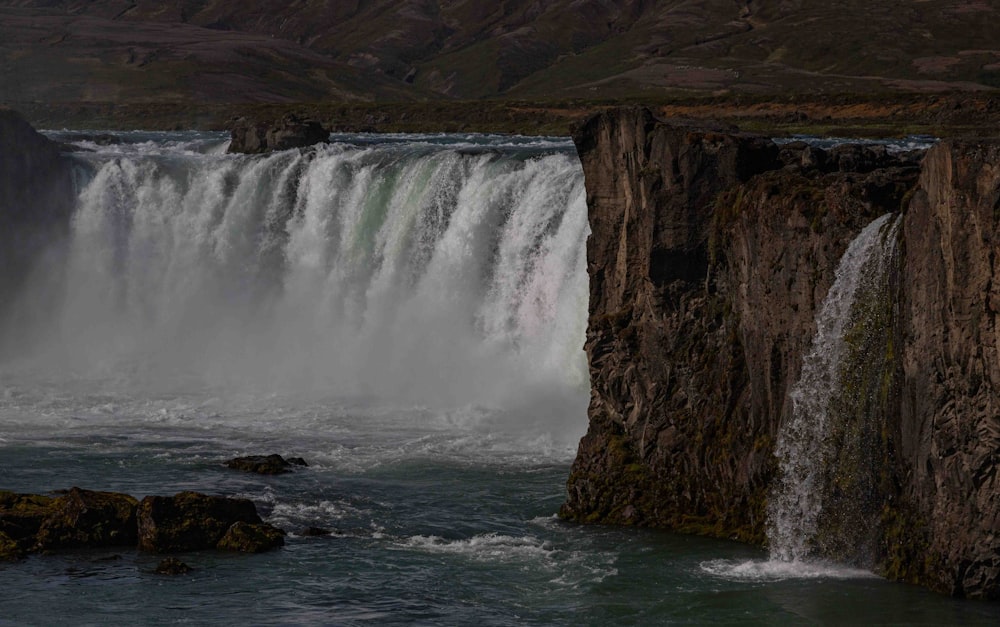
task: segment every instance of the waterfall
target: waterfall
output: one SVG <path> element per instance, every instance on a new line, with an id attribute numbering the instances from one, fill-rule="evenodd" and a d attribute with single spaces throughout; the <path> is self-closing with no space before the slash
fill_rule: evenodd
<path id="1" fill-rule="evenodd" d="M 582 171 L 569 140 L 403 138 L 365 138 L 355 136 L 307 150 L 291 150 L 263 156 L 220 155 L 219 142 L 132 140 L 78 156 L 84 174 L 72 228 L 60 308 L 45 325 L 31 358 L 41 368 L 157 386 L 194 378 L 210 386 L 316 390 L 345 396 L 401 399 L 433 407 L 465 403 L 495 405 L 572 397 L 575 421 L 585 406 L 587 371 L 583 347 L 587 307 L 585 243 L 589 231 Z"/>
<path id="2" fill-rule="evenodd" d="M 816 333 L 799 378 L 789 393 L 792 412 L 780 429 L 776 447 L 780 474 L 768 503 L 768 530 L 771 558 L 782 561 L 798 561 L 819 555 L 858 562 L 871 553 L 866 538 L 873 523 L 869 499 L 876 480 L 874 466 L 873 416 L 861 415 L 871 411 L 870 382 L 855 383 L 865 388 L 862 392 L 844 385 L 859 367 L 866 376 L 883 365 L 883 356 L 870 354 L 869 344 L 885 343 L 890 323 L 877 303 L 887 302 L 888 270 L 894 256 L 899 222 L 887 214 L 873 221 L 852 241 L 839 263 L 833 283 L 816 318 Z M 836 541 L 821 537 L 824 532 L 845 535 Z M 841 467 L 847 458 L 851 460 L 850 468 Z"/>

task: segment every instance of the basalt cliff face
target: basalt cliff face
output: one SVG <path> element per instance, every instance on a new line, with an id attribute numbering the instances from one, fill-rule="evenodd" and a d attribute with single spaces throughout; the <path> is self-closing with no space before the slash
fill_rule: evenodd
<path id="1" fill-rule="evenodd" d="M 61 249 L 58 241 L 66 235 L 75 197 L 71 162 L 60 153 L 59 146 L 37 132 L 18 113 L 0 107 L 0 245 L 0 322 L 11 316 L 30 319 L 46 308 L 50 295 L 38 294 L 36 300 L 15 311 L 10 305 L 12 295 L 20 288 L 32 271 L 43 271 L 40 267 Z M 17 319 L 11 324 L 0 324 L 0 328 L 21 328 Z"/>
<path id="2" fill-rule="evenodd" d="M 840 257 L 866 224 L 885 213 L 903 213 L 900 243 L 880 292 L 860 295 L 841 379 L 842 394 L 830 403 L 839 421 L 830 432 L 834 446 L 822 478 L 827 505 L 814 546 L 816 553 L 861 564 L 892 578 L 914 582 L 957 595 L 992 598 L 1000 594 L 1000 506 L 995 483 L 1000 433 L 996 387 L 1000 382 L 1000 340 L 995 323 L 999 299 L 993 281 L 1000 175 L 1000 143 L 943 142 L 927 153 L 891 154 L 881 147 L 844 146 L 825 151 L 800 144 L 777 146 L 766 138 L 658 120 L 644 109 L 622 109 L 597 115 L 578 127 L 574 136 L 585 171 L 592 234 L 588 243 L 590 314 L 586 345 L 591 371 L 590 425 L 573 466 L 561 516 L 576 521 L 647 526 L 767 543 L 767 503 L 779 474 L 774 444 L 791 411 L 789 396 L 816 331 L 816 314 L 830 288 Z M 858 516 L 872 521 L 867 532 L 854 526 Z M 858 461 L 858 441 L 869 451 Z"/>

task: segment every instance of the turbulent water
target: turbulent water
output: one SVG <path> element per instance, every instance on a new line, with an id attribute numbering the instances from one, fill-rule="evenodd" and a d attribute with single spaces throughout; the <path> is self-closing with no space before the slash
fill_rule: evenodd
<path id="1" fill-rule="evenodd" d="M 65 132 L 58 136 L 92 150 L 76 154 L 79 197 L 67 249 L 50 257 L 14 306 L 37 313 L 27 328 L 1 329 L 11 349 L 0 363 L 0 489 L 41 492 L 76 485 L 143 496 L 190 489 L 253 499 L 267 520 L 292 532 L 284 549 L 261 555 L 194 553 L 181 556 L 195 571 L 170 579 L 151 573 L 159 557 L 130 551 L 81 551 L 0 565 L 0 624 L 482 624 L 489 625 L 845 622 L 929 624 L 997 621 L 989 606 L 962 604 L 836 567 L 761 568 L 763 552 L 738 544 L 651 532 L 567 525 L 555 519 L 576 442 L 586 427 L 587 375 L 583 344 L 587 306 L 585 193 L 579 164 L 569 140 L 473 136 L 334 136 L 326 147 L 261 156 L 224 155 L 225 138 L 212 134 L 122 134 L 119 143 L 104 146 Z M 311 466 L 278 478 L 243 475 L 220 465 L 229 456 L 272 452 L 304 456 Z M 311 525 L 335 530 L 330 537 L 304 537 L 296 533 Z"/>

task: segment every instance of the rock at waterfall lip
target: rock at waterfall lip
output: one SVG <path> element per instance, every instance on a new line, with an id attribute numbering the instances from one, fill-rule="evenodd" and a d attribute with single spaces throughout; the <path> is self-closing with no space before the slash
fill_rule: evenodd
<path id="1" fill-rule="evenodd" d="M 256 455 L 233 458 L 224 463 L 229 468 L 258 474 L 271 475 L 289 473 L 292 466 L 309 466 L 302 457 L 290 457 L 286 459 L 276 453 L 271 455 Z"/>
<path id="2" fill-rule="evenodd" d="M 318 121 L 297 116 L 293 114 L 288 114 L 277 120 L 253 120 L 243 117 L 231 120 L 231 140 L 227 153 L 258 154 L 295 148 L 302 148 L 325 142 L 329 139 L 330 131 Z"/>

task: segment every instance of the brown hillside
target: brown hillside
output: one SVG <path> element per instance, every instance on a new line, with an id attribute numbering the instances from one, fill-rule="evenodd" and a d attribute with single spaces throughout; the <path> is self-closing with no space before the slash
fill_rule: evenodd
<path id="1" fill-rule="evenodd" d="M 202 101 L 225 102 L 349 99 L 392 101 L 435 98 L 608 99 L 701 93 L 748 92 L 755 93 L 980 90 L 1000 85 L 1000 6 L 983 0 L 846 0 L 834 3 L 811 0 L 750 1 L 724 0 L 507 0 L 486 3 L 478 0 L 300 0 L 286 3 L 220 0 L 0 0 L 0 101 Z"/>

